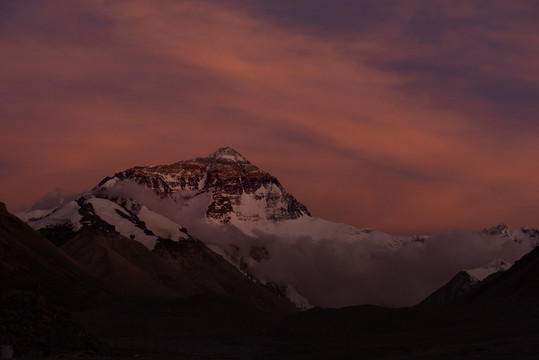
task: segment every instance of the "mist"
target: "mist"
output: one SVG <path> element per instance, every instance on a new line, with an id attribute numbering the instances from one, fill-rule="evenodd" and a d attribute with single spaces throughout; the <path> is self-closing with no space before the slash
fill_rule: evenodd
<path id="1" fill-rule="evenodd" d="M 50 209 L 58 207 L 70 201 L 75 200 L 80 197 L 84 193 L 76 193 L 64 190 L 64 189 L 58 187 L 46 194 L 41 198 L 36 201 L 30 210 L 37 210 Z"/>
<path id="2" fill-rule="evenodd" d="M 245 236 L 238 231 L 202 227 L 196 230 L 196 235 L 205 241 L 208 246 L 216 245 L 229 254 L 235 251 L 234 258 L 248 259 L 249 268 L 261 282 L 269 281 L 278 284 L 292 286 L 314 306 L 329 307 L 339 307 L 363 304 L 371 304 L 390 307 L 412 306 L 420 302 L 438 288 L 442 286 L 461 270 L 475 268 L 485 265 L 498 258 L 508 262 L 513 262 L 531 250 L 527 246 L 505 238 L 478 233 L 470 233 L 459 230 L 429 238 L 423 243 L 412 243 L 402 248 L 392 250 L 382 249 L 375 241 L 359 241 L 352 243 L 332 239 L 314 240 L 309 237 L 281 238 L 261 233 L 255 238 Z M 249 259 L 249 250 L 254 247 L 265 247 L 269 253 L 269 258 L 259 262 Z"/>
<path id="3" fill-rule="evenodd" d="M 308 238 L 300 238 L 293 242 L 272 239 L 266 242 L 271 258 L 267 261 L 255 264 L 252 271 L 262 278 L 269 278 L 278 283 L 290 284 L 300 293 L 316 305 L 324 307 L 340 307 L 349 305 L 372 304 L 393 307 L 415 305 L 445 283 L 460 270 L 481 267 L 497 257 L 512 263 L 530 250 L 526 245 L 520 245 L 503 238 L 471 233 L 456 230 L 450 233 L 436 236 L 423 243 L 414 243 L 397 250 L 383 250 L 374 243 L 364 242 L 349 243 L 332 240 L 313 241 Z"/>
<path id="4" fill-rule="evenodd" d="M 260 281 L 292 286 L 313 305 L 324 307 L 339 307 L 363 304 L 371 304 L 392 307 L 410 306 L 418 303 L 438 288 L 442 286 L 461 270 L 481 267 L 498 258 L 512 263 L 531 250 L 528 246 L 499 236 L 455 230 L 429 238 L 422 242 L 413 242 L 404 247 L 390 250 L 382 248 L 373 238 L 351 243 L 337 239 L 314 240 L 308 236 L 292 237 L 279 237 L 256 231 L 254 237 L 248 236 L 233 226 L 209 223 L 205 218 L 205 210 L 211 201 L 210 195 L 198 195 L 200 201 L 187 209 L 180 196 L 162 199 L 150 190 L 134 183 L 123 182 L 106 190 L 107 196 L 129 198 L 163 215 L 185 227 L 191 235 L 203 241 L 208 247 L 238 264 L 241 259 L 248 264 L 250 270 Z M 256 247 L 263 247 L 269 252 L 269 258 L 256 261 L 250 257 L 250 250 Z"/>

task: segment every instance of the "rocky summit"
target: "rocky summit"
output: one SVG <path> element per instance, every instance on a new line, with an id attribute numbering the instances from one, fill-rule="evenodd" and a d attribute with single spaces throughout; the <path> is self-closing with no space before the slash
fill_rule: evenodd
<path id="1" fill-rule="evenodd" d="M 310 214 L 306 207 L 285 191 L 279 182 L 275 177 L 253 165 L 238 152 L 230 147 L 222 147 L 210 155 L 190 160 L 181 161 L 168 165 L 146 166 L 136 166 L 104 179 L 94 191 L 98 193 L 113 185 L 118 181 L 133 181 L 150 189 L 162 198 L 172 197 L 185 202 L 210 195 L 211 199 L 206 210 L 206 217 L 221 223 L 229 223 L 235 220 L 244 221 L 266 221 L 275 222 L 294 219 Z"/>

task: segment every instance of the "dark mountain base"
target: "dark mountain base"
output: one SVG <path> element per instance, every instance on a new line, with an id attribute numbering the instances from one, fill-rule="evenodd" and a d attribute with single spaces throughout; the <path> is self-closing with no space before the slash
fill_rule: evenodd
<path id="1" fill-rule="evenodd" d="M 530 304 L 513 309 L 514 304 L 505 304 L 501 303 L 492 306 L 478 305 L 465 305 L 457 307 L 443 308 L 432 311 L 417 308 L 401 309 L 384 309 L 372 307 L 365 307 L 336 310 L 321 310 L 308 314 L 300 314 L 288 320 L 284 326 L 285 332 L 281 332 L 281 338 L 286 339 L 285 352 L 292 358 L 309 358 L 322 359 L 326 358 L 405 359 L 459 358 L 472 359 L 536 358 L 539 353 L 539 346 L 534 340 L 539 333 L 537 326 L 539 318 L 536 305 Z"/>
<path id="2" fill-rule="evenodd" d="M 72 319 L 68 311 L 64 308 L 53 303 L 45 297 L 29 290 L 9 290 L 3 289 L 0 295 L 0 344 L 10 344 L 13 348 L 13 356 L 18 357 L 25 356 L 40 357 L 61 354 L 72 354 L 85 355 L 110 353 L 110 348 L 85 330 L 76 322 Z"/>
<path id="3" fill-rule="evenodd" d="M 159 301 L 141 298 L 117 299 L 85 313 L 78 313 L 75 318 L 112 347 L 115 358 L 128 358 L 136 355 L 141 358 L 156 359 L 351 359 L 536 359 L 539 355 L 539 307 L 533 299 L 507 302 L 459 304 L 435 308 L 420 307 L 397 309 L 389 309 L 372 306 L 362 306 L 339 309 L 315 309 L 291 315 L 279 315 L 264 313 L 252 306 L 222 296 L 202 295 L 171 301 Z"/>
<path id="4" fill-rule="evenodd" d="M 12 215 L 0 203 L 0 344 L 14 345 L 15 355 L 34 358 L 62 355 L 63 359 L 109 354 L 109 346 L 113 354 L 99 359 L 124 359 L 136 357 L 147 359 L 461 359 L 539 359 L 539 249 L 532 251 L 504 273 L 491 276 L 447 305 L 389 309 L 372 306 L 359 306 L 340 309 L 316 309 L 295 313 L 291 306 L 242 275 L 229 264 L 198 242 L 163 242 L 152 252 L 125 238 L 92 233 L 72 239 L 63 246 L 72 259 Z M 159 283 L 174 293 L 164 296 L 148 284 L 164 278 L 185 280 L 182 286 Z M 123 291 L 121 295 L 109 291 L 117 284 L 129 285 L 129 289 L 144 288 L 147 292 Z M 91 274 L 97 274 L 111 281 L 107 288 Z M 197 295 L 193 295 L 193 278 L 200 287 L 195 288 Z M 451 300 L 456 293 L 449 292 Z"/>

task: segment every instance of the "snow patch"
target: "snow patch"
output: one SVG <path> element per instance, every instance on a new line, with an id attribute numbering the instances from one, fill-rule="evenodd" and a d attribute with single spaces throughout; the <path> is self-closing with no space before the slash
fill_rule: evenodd
<path id="1" fill-rule="evenodd" d="M 298 238 L 310 237 L 314 242 L 331 239 L 341 242 L 350 243 L 354 243 L 360 241 L 374 243 L 380 248 L 397 250 L 418 237 L 402 237 L 394 236 L 374 230 L 370 228 L 360 229 L 354 227 L 346 224 L 332 222 L 322 219 L 305 215 L 293 220 L 286 220 L 278 222 L 267 221 L 259 204 L 262 200 L 254 200 L 250 194 L 244 194 L 242 197 L 242 203 L 234 208 L 234 212 L 230 214 L 231 218 L 230 223 L 248 236 L 255 237 L 262 237 L 266 235 L 274 236 L 294 242 Z M 262 217 L 257 221 L 257 217 Z"/>
<path id="2" fill-rule="evenodd" d="M 239 161 L 245 161 L 245 160 L 242 156 L 226 155 L 220 155 L 219 154 L 218 159 L 222 159 L 236 162 Z"/>
<path id="3" fill-rule="evenodd" d="M 120 180 L 116 177 L 113 177 L 101 185 L 100 188 L 105 189 L 107 189 L 112 187 Z"/>
<path id="4" fill-rule="evenodd" d="M 79 213 L 80 208 L 76 201 L 72 200 L 60 207 L 52 210 L 35 210 L 19 214 L 16 215 L 34 229 L 37 230 L 45 228 L 61 226 L 67 224 L 71 227 L 73 231 L 79 231 L 82 227 L 81 221 L 82 217 Z"/>
<path id="5" fill-rule="evenodd" d="M 286 288 L 286 297 L 298 308 L 302 310 L 307 310 L 313 308 L 313 306 L 309 303 L 307 299 L 297 292 L 291 285 L 287 285 Z"/>
<path id="6" fill-rule="evenodd" d="M 130 221 L 119 214 L 118 211 L 128 216 L 129 215 L 124 208 L 109 200 L 98 198 L 91 198 L 86 201 L 91 204 L 97 216 L 99 216 L 102 220 L 115 227 L 115 230 L 126 237 L 141 243 L 149 249 L 152 250 L 157 242 L 157 237 L 155 236 L 145 234 L 144 231 L 136 226 Z"/>
<path id="7" fill-rule="evenodd" d="M 26 222 L 33 221 L 37 221 L 42 219 L 50 214 L 58 208 L 52 208 L 54 209 L 42 210 L 32 210 L 25 212 L 15 214 L 17 217 Z"/>
<path id="8" fill-rule="evenodd" d="M 178 241 L 183 240 L 187 238 L 187 234 L 180 230 L 180 225 L 165 217 L 157 213 L 151 211 L 143 205 L 137 214 L 140 220 L 144 221 L 146 227 L 156 235 L 164 239 L 169 239 L 174 241 Z"/>
<path id="9" fill-rule="evenodd" d="M 208 174 L 208 172 L 207 171 L 206 171 L 203 176 L 198 183 L 198 189 L 201 190 L 204 188 L 207 178 Z"/>
<path id="10" fill-rule="evenodd" d="M 504 261 L 500 259 L 496 259 L 488 264 L 478 268 L 473 269 L 465 270 L 464 271 L 477 280 L 482 281 L 487 277 L 497 272 L 501 271 L 505 271 L 510 268 L 512 264 Z"/>

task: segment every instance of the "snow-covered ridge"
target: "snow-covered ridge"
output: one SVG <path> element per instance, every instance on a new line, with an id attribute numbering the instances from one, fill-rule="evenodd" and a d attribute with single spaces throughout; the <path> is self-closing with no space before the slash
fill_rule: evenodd
<path id="1" fill-rule="evenodd" d="M 85 226 L 93 226 L 93 220 L 85 219 L 86 215 L 95 216 L 106 223 L 114 227 L 114 230 L 123 236 L 139 242 L 152 250 L 160 237 L 161 238 L 177 241 L 190 238 L 180 225 L 161 215 L 151 211 L 142 205 L 135 214 L 109 199 L 97 198 L 89 194 L 76 201 L 71 201 L 53 210 L 34 210 L 16 215 L 36 230 L 51 229 L 58 227 L 67 227 L 74 232 L 78 232 Z"/>
<path id="2" fill-rule="evenodd" d="M 490 262 L 490 263 L 478 268 L 465 270 L 464 271 L 477 280 L 482 281 L 487 277 L 497 272 L 501 271 L 505 271 L 509 269 L 512 265 L 512 263 L 508 263 L 498 258 Z"/>
<path id="3" fill-rule="evenodd" d="M 230 162 L 247 162 L 247 160 L 238 152 L 232 148 L 230 147 L 221 147 L 211 155 L 217 160 L 222 160 Z"/>
<path id="4" fill-rule="evenodd" d="M 527 242 L 530 246 L 534 247 L 539 245 L 539 230 L 525 226 L 518 229 L 510 229 L 503 223 L 489 229 L 484 229 L 479 233 L 490 235 L 497 235 L 501 237 L 506 238 L 513 240 L 518 243 Z"/>
<path id="5" fill-rule="evenodd" d="M 76 201 L 70 201 L 60 207 L 46 210 L 33 210 L 23 213 L 16 214 L 20 219 L 28 223 L 35 231 L 43 228 L 67 225 L 69 227 L 74 231 L 79 231 L 82 227 L 81 221 L 82 217 L 79 212 L 80 207 Z"/>
<path id="6" fill-rule="evenodd" d="M 116 231 L 125 237 L 138 241 L 150 249 L 153 249 L 158 239 L 154 234 L 150 234 L 138 227 L 129 220 L 130 214 L 123 208 L 115 203 L 105 199 L 91 198 L 85 202 L 93 206 L 94 214 L 107 223 L 114 226 Z"/>

